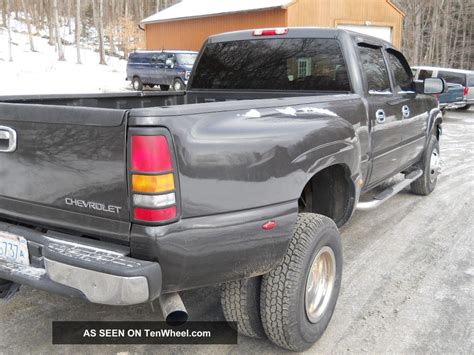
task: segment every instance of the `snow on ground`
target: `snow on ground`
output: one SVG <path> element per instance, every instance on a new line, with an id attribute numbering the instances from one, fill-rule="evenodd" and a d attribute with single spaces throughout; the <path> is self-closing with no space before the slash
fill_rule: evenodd
<path id="1" fill-rule="evenodd" d="M 99 65 L 99 53 L 89 49 L 81 49 L 82 65 L 76 64 L 76 48 L 72 45 L 64 46 L 66 61 L 62 62 L 58 61 L 58 56 L 54 46 L 50 46 L 47 39 L 34 35 L 34 43 L 36 52 L 31 52 L 27 33 L 14 31 L 12 33 L 12 40 L 13 62 L 9 62 L 8 47 L 8 34 L 6 28 L 0 28 L 0 73 L 2 81 L 0 88 L 0 95 L 58 94 L 113 92 L 131 90 L 130 82 L 126 81 L 126 61 L 115 57 L 106 57 L 107 65 Z"/>

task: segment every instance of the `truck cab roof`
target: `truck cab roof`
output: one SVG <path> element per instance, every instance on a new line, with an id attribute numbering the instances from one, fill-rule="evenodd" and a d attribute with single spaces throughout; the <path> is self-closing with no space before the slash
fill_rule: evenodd
<path id="1" fill-rule="evenodd" d="M 273 30 L 269 28 L 265 29 L 256 29 L 236 31 L 217 34 L 209 37 L 207 41 L 210 43 L 244 40 L 254 39 L 271 38 L 338 38 L 341 36 L 348 36 L 359 39 L 357 41 L 387 48 L 394 48 L 392 44 L 379 38 L 352 31 L 344 29 L 334 28 L 310 27 L 289 27 L 287 28 L 274 28 L 277 29 L 288 29 L 284 34 L 258 35 L 257 36 L 256 31 Z"/>

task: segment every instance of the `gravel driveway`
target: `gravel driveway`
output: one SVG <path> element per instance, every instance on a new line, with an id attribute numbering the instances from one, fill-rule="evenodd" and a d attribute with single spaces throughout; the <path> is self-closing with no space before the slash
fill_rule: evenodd
<path id="1" fill-rule="evenodd" d="M 428 197 L 416 196 L 404 191 L 376 210 L 369 212 L 357 211 L 349 224 L 342 229 L 345 263 L 341 292 L 334 316 L 324 336 L 308 353 L 387 353 L 474 353 L 473 338 L 474 310 L 474 259 L 473 252 L 474 222 L 474 112 L 448 112 L 445 118 L 441 143 L 442 171 L 436 190 Z M 284 352 L 266 341 L 239 337 L 239 345 L 231 346 L 51 346 L 51 320 L 162 320 L 158 306 L 154 314 L 149 305 L 120 308 L 87 304 L 80 300 L 62 298 L 24 286 L 15 298 L 0 304 L 0 354 L 21 353 L 169 353 L 176 354 L 223 353 L 242 354 L 265 353 L 279 353 Z M 183 298 L 189 309 L 191 318 L 195 320 L 223 320 L 217 287 L 183 292 Z"/>

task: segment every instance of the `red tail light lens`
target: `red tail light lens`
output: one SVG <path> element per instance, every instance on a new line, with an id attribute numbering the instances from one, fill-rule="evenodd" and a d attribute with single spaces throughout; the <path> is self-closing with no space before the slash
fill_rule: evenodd
<path id="1" fill-rule="evenodd" d="M 177 211 L 176 206 L 166 208 L 162 209 L 157 209 L 159 210 L 154 209 L 134 208 L 134 219 L 139 220 L 150 222 L 159 222 L 175 218 L 177 215 Z"/>
<path id="2" fill-rule="evenodd" d="M 159 172 L 172 170 L 172 163 L 169 146 L 165 136 L 132 136 L 132 170 L 143 172 Z"/>
<path id="3" fill-rule="evenodd" d="M 288 32 L 288 28 L 277 28 L 273 29 L 260 29 L 256 30 L 253 32 L 253 36 L 263 36 L 282 35 L 286 35 Z"/>
<path id="4" fill-rule="evenodd" d="M 162 223 L 177 218 L 177 197 L 176 186 L 177 182 L 173 164 L 171 148 L 167 136 L 163 135 L 135 135 L 131 134 L 131 174 L 130 178 L 132 194 L 133 212 L 134 220 L 145 222 L 158 222 Z"/>
<path id="5" fill-rule="evenodd" d="M 463 95 L 466 96 L 468 95 L 469 91 L 469 87 L 464 87 L 464 90 Z"/>

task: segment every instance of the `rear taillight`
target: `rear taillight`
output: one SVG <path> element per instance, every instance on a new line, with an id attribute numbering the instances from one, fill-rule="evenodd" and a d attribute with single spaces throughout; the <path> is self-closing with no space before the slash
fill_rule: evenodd
<path id="1" fill-rule="evenodd" d="M 177 215 L 176 180 L 176 172 L 173 166 L 173 162 L 169 142 L 167 137 L 163 135 L 155 135 L 151 136 L 139 135 L 131 135 L 131 184 L 134 220 L 138 221 L 153 222 L 163 222 L 175 219 Z"/>
<path id="2" fill-rule="evenodd" d="M 464 89 L 463 94 L 465 98 L 468 94 L 469 92 L 469 87 L 464 87 Z"/>
<path id="3" fill-rule="evenodd" d="M 288 28 L 276 28 L 274 29 L 260 29 L 256 30 L 253 32 L 253 36 L 266 36 L 281 35 L 285 35 L 289 32 Z"/>

